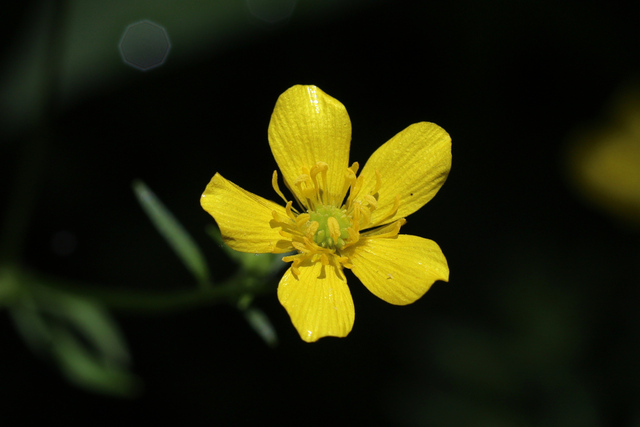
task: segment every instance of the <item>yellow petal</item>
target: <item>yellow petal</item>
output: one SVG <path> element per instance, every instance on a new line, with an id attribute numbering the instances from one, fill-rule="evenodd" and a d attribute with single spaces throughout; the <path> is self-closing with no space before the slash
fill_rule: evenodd
<path id="1" fill-rule="evenodd" d="M 404 305 L 412 303 L 424 295 L 436 280 L 448 281 L 449 273 L 447 262 L 440 248 L 434 241 L 411 235 L 399 235 L 395 238 L 383 238 L 369 237 L 365 234 L 358 244 L 348 248 L 342 254 L 349 257 L 353 266 L 351 270 L 372 293 L 387 302 L 396 305 Z"/>
<path id="2" fill-rule="evenodd" d="M 343 192 L 344 176 L 348 163 L 351 134 L 351 123 L 345 107 L 338 101 L 314 86 L 297 85 L 289 89 L 278 98 L 268 129 L 269 142 L 275 159 L 282 173 L 286 185 L 294 194 L 298 200 L 304 203 L 304 198 L 301 191 L 294 184 L 298 176 L 302 174 L 302 167 L 311 168 L 318 162 L 328 163 L 327 178 L 327 199 L 324 204 L 339 205 L 344 196 Z"/>
<path id="3" fill-rule="evenodd" d="M 451 138 L 445 130 L 433 123 L 421 122 L 406 128 L 376 150 L 367 162 L 361 173 L 364 178 L 364 186 L 359 194 L 366 195 L 374 191 L 376 184 L 376 171 L 380 172 L 382 183 L 379 193 L 378 205 L 371 218 L 371 223 L 379 225 L 388 223 L 400 218 L 405 217 L 418 210 L 433 198 L 445 181 L 451 168 Z M 386 218 L 393 206 L 397 194 L 400 198 L 399 210 L 393 216 Z"/>
<path id="4" fill-rule="evenodd" d="M 291 269 L 286 272 L 279 283 L 278 296 L 280 302 L 288 312 L 293 324 L 304 341 L 313 342 L 325 336 L 345 337 L 351 331 L 355 317 L 353 301 L 343 273 L 340 269 L 330 264 L 324 266 L 319 262 L 304 261 L 299 267 L 299 276 L 294 275 Z"/>
<path id="5" fill-rule="evenodd" d="M 279 233 L 280 228 L 271 228 L 270 223 L 273 218 L 272 212 L 275 211 L 283 216 L 287 215 L 284 207 L 249 192 L 222 177 L 219 173 L 216 173 L 206 188 L 201 198 L 201 205 L 216 221 L 221 231 L 223 239 L 232 249 L 243 252 L 260 253 L 282 253 L 292 251 L 291 241 L 286 242 Z"/>

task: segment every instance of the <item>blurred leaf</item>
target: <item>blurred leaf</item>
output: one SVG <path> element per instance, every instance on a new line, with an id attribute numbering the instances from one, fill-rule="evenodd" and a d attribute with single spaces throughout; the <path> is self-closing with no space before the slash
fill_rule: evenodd
<path id="1" fill-rule="evenodd" d="M 113 321 L 108 312 L 99 305 L 91 301 L 43 287 L 37 288 L 42 295 L 36 294 L 36 298 L 41 300 L 38 304 L 41 310 L 56 317 L 66 324 L 74 328 L 96 351 L 103 358 L 110 361 L 120 363 L 129 363 L 130 357 L 123 338 L 120 334 L 117 326 Z M 42 296 L 46 296 L 46 302 L 42 301 Z"/>
<path id="2" fill-rule="evenodd" d="M 254 330 L 265 342 L 265 343 L 271 347 L 275 347 L 278 342 L 276 331 L 268 318 L 264 312 L 257 308 L 251 307 L 243 311 L 245 318 L 249 324 Z"/>
<path id="3" fill-rule="evenodd" d="M 169 0 L 158 0 L 143 2 L 133 2 L 125 0 L 112 0 L 106 2 L 68 1 L 62 47 L 60 92 L 66 105 L 73 104 L 84 98 L 128 84 L 138 76 L 122 59 L 118 45 L 127 27 L 131 24 L 147 19 L 165 28 L 174 47 L 165 65 L 172 68 L 189 67 L 204 56 L 213 56 L 218 51 L 225 51 L 234 45 L 246 43 L 250 36 L 264 37 L 263 29 L 250 20 L 251 12 L 244 1 L 228 0 L 207 2 L 192 0 L 175 1 Z M 42 61 L 48 38 L 47 25 L 51 18 L 53 2 L 41 2 L 29 8 L 29 13 L 18 36 L 10 37 L 6 65 L 0 74 L 0 109 L 4 110 L 0 118 L 0 128 L 4 133 L 28 128 L 36 116 L 40 100 L 39 91 L 43 73 L 48 72 Z M 314 22 L 322 15 L 367 6 L 366 0 L 341 2 L 300 1 L 294 12 L 294 18 Z"/>
<path id="4" fill-rule="evenodd" d="M 140 385 L 137 379 L 119 365 L 111 363 L 99 355 L 89 351 L 78 339 L 65 328 L 53 328 L 52 352 L 62 372 L 68 380 L 84 388 L 103 393 L 125 396 L 137 394 Z"/>
<path id="5" fill-rule="evenodd" d="M 34 303 L 26 299 L 19 305 L 12 307 L 9 311 L 17 331 L 22 337 L 32 351 L 37 353 L 47 352 L 51 339 L 51 333 L 45 320 L 38 311 Z"/>
<path id="6" fill-rule="evenodd" d="M 133 186 L 134 193 L 142 207 L 162 236 L 166 239 L 169 244 L 187 268 L 194 276 L 201 285 L 209 283 L 209 272 L 203 255 L 191 237 L 165 206 L 160 201 L 150 189 L 141 181 L 134 181 Z"/>
<path id="7" fill-rule="evenodd" d="M 120 396 L 129 396 L 135 394 L 139 388 L 139 380 L 127 370 L 130 359 L 129 352 L 116 324 L 105 309 L 94 301 L 80 297 L 49 285 L 46 279 L 37 279 L 25 272 L 19 272 L 17 279 L 21 291 L 10 307 L 9 312 L 14 321 L 16 328 L 32 351 L 52 359 L 68 380 L 84 388 L 103 393 Z"/>
<path id="8" fill-rule="evenodd" d="M 20 288 L 19 287 L 18 273 L 16 268 L 12 265 L 2 264 L 4 265 L 0 265 L 0 307 L 4 305 L 11 305 L 12 303 L 19 295 Z"/>
<path id="9" fill-rule="evenodd" d="M 240 297 L 237 304 L 238 309 L 242 312 L 245 318 L 254 331 L 263 339 L 268 346 L 273 347 L 277 346 L 278 340 L 276 331 L 265 313 L 261 310 L 250 306 L 254 298 L 252 294 L 247 293 Z"/>
<path id="10" fill-rule="evenodd" d="M 260 254 L 239 252 L 234 250 L 225 244 L 219 230 L 216 226 L 211 225 L 206 228 L 207 234 L 217 243 L 218 243 L 227 256 L 233 260 L 241 266 L 243 270 L 255 276 L 262 277 L 268 276 L 276 272 L 286 266 L 287 264 L 281 261 L 282 257 L 288 254 Z"/>

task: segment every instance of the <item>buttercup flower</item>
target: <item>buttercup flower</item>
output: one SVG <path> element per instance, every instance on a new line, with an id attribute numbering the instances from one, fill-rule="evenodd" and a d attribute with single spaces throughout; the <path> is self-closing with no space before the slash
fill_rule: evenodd
<path id="1" fill-rule="evenodd" d="M 351 331 L 355 316 L 354 305 L 343 270 L 349 268 L 373 294 L 391 304 L 404 305 L 416 302 L 437 280 L 448 281 L 449 269 L 442 251 L 435 242 L 417 236 L 398 234 L 407 217 L 433 198 L 446 179 L 451 165 L 451 139 L 443 129 L 432 123 L 423 122 L 412 125 L 396 135 L 374 152 L 358 175 L 359 163 L 348 164 L 351 135 L 351 124 L 345 106 L 314 86 L 297 85 L 288 90 L 278 98 L 268 129 L 269 144 L 287 187 L 293 195 L 296 205 L 285 197 L 279 187 L 277 171 L 273 173 L 272 184 L 275 191 L 284 202 L 283 206 L 244 190 L 216 173 L 201 196 L 201 205 L 216 221 L 226 244 L 235 250 L 254 253 L 295 253 L 282 259 L 292 263 L 278 284 L 278 297 L 303 340 L 312 342 L 326 336 L 344 337 Z"/>
<path id="2" fill-rule="evenodd" d="M 632 84 L 623 86 L 611 99 L 606 119 L 591 123 L 576 130 L 567 141 L 566 164 L 571 186 L 586 200 L 607 213 L 625 221 L 627 225 L 637 228 L 640 222 L 640 86 Z"/>

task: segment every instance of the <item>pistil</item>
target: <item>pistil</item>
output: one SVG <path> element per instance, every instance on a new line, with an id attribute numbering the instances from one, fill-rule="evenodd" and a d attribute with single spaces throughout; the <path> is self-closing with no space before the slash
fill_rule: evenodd
<path id="1" fill-rule="evenodd" d="M 303 199 L 298 201 L 301 207 L 306 208 L 306 212 L 299 213 L 292 205 L 292 201 L 287 201 L 277 184 L 277 171 L 273 173 L 272 182 L 275 191 L 286 203 L 286 217 L 273 210 L 272 228 L 280 227 L 280 235 L 299 252 L 294 255 L 284 257 L 283 261 L 292 263 L 291 270 L 298 276 L 300 264 L 308 260 L 315 262 L 320 261 L 323 265 L 332 264 L 351 268 L 350 260 L 340 252 L 346 248 L 357 243 L 360 239 L 360 230 L 378 226 L 395 215 L 399 206 L 399 197 L 396 196 L 394 204 L 388 213 L 373 224 L 370 218 L 378 206 L 379 191 L 382 185 L 380 173 L 376 170 L 376 184 L 372 193 L 364 195 L 360 194 L 364 180 L 363 176 L 356 177 L 359 166 L 357 161 L 345 171 L 345 180 L 343 188 L 343 198 L 349 193 L 343 206 L 334 206 L 326 203 L 327 185 L 326 177 L 328 166 L 325 162 L 319 162 L 310 168 L 303 167 L 300 174 L 292 184 L 298 189 L 298 193 Z M 373 232 L 374 237 L 393 237 L 397 235 L 401 226 L 406 222 L 403 218 L 380 229 L 381 233 Z"/>

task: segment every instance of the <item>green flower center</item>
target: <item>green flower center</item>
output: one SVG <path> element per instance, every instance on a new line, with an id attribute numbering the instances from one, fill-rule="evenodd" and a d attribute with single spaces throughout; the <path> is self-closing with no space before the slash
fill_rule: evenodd
<path id="1" fill-rule="evenodd" d="M 318 223 L 318 227 L 314 235 L 314 240 L 316 244 L 322 247 L 332 249 L 336 248 L 340 249 L 345 245 L 345 241 L 349 236 L 348 228 L 351 227 L 351 222 L 345 210 L 332 206 L 320 206 L 314 211 L 309 211 L 310 221 Z"/>

